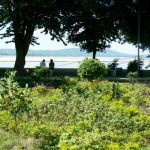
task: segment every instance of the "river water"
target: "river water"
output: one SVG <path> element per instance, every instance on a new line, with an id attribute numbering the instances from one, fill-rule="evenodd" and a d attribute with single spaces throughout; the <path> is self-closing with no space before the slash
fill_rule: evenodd
<path id="1" fill-rule="evenodd" d="M 45 57 L 35 56 L 27 56 L 26 59 L 26 63 L 25 68 L 36 68 L 34 67 L 39 66 L 40 62 L 44 59 L 46 60 L 46 65 L 48 68 L 49 60 L 52 59 L 53 59 L 55 64 L 55 68 L 78 68 L 83 59 L 84 61 L 85 57 L 51 57 L 43 56 Z M 13 68 L 14 66 L 15 60 L 15 56 L 6 56 L 2 55 L 1 57 L 0 55 L 0 68 Z M 118 67 L 120 68 L 121 67 L 126 70 L 128 62 L 136 58 L 120 57 L 119 58 L 118 63 L 119 63 Z M 112 62 L 112 60 L 116 58 L 117 57 L 97 57 L 100 61 L 106 65 L 107 65 Z M 143 69 L 150 63 L 150 59 L 146 58 L 144 58 L 144 64 Z"/>

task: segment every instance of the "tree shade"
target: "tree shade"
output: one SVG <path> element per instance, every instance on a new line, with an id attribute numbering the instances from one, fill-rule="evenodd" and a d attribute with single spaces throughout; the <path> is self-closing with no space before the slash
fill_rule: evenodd
<path id="1" fill-rule="evenodd" d="M 149 7 L 150 1 L 146 0 L 128 0 L 124 1 L 116 0 L 83 0 L 85 1 L 77 0 L 14 0 L 0 0 L 0 29 L 6 28 L 6 33 L 2 34 L 2 38 L 7 37 L 12 37 L 12 41 L 9 42 L 15 42 L 16 52 L 16 60 L 14 68 L 19 72 L 22 73 L 24 72 L 25 58 L 29 49 L 30 44 L 37 44 L 37 38 L 33 36 L 34 31 L 38 28 L 44 28 L 43 32 L 52 36 L 52 41 L 55 37 L 55 39 L 63 41 L 62 39 L 65 35 L 69 44 L 70 42 L 80 46 L 82 50 L 87 50 L 87 52 L 93 52 L 93 58 L 96 58 L 96 51 L 103 51 L 110 46 L 111 42 L 119 38 L 132 44 L 137 45 L 137 14 L 140 14 L 141 18 L 141 27 L 140 29 L 141 33 L 140 42 L 140 46 L 143 50 L 150 47 L 150 37 L 149 39 L 150 32 L 149 28 L 150 24 L 149 20 L 150 18 Z"/>
<path id="2" fill-rule="evenodd" d="M 149 8 L 150 2 L 149 0 L 129 0 L 124 3 L 125 4 L 120 4 L 123 3 L 122 1 L 118 3 L 118 5 L 121 9 L 123 7 L 120 7 L 124 5 L 124 7 L 121 12 L 121 15 L 119 16 L 119 10 L 118 12 L 117 10 L 118 14 L 116 14 L 116 16 L 118 15 L 119 17 L 118 18 L 120 25 L 120 29 L 121 33 L 123 36 L 123 40 L 129 43 L 131 43 L 136 46 L 137 46 L 138 42 L 137 38 L 138 34 L 138 15 L 140 15 L 140 42 L 140 48 L 144 50 L 145 49 L 150 48 L 150 29 L 149 31 L 150 23 L 150 12 Z"/>
<path id="3" fill-rule="evenodd" d="M 62 40 L 61 25 L 60 15 L 56 2 L 52 0 L 29 0 L 31 1 L 25 0 L 1 0 L 0 3 L 0 29 L 6 28 L 6 33 L 2 34 L 2 38 L 7 37 L 12 37 L 12 40 L 8 42 L 15 42 L 16 52 L 16 59 L 14 69 L 18 71 L 18 73 L 23 73 L 24 71 L 25 62 L 25 58 L 29 49 L 30 44 L 39 44 L 35 41 L 38 39 L 32 35 L 37 28 L 41 28 L 45 27 L 45 30 L 42 32 L 49 33 L 52 37 L 52 39 L 56 38 L 58 40 Z"/>
<path id="4" fill-rule="evenodd" d="M 64 23 L 65 27 L 65 31 L 67 32 L 67 36 L 68 42 L 74 43 L 77 45 L 79 45 L 82 50 L 87 50 L 87 52 L 93 52 L 93 58 L 97 57 L 96 56 L 96 51 L 102 51 L 102 52 L 106 49 L 104 48 L 110 47 L 110 43 L 118 38 L 118 27 L 116 19 L 112 14 L 114 10 L 114 6 L 112 2 L 113 1 L 104 0 L 92 1 L 94 0 L 83 1 L 75 0 L 77 1 L 71 0 L 67 1 L 65 0 L 63 3 L 62 13 L 65 17 Z"/>

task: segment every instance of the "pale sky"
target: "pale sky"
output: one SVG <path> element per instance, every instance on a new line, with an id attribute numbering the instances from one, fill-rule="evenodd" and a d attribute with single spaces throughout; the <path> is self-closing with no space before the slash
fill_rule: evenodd
<path id="1" fill-rule="evenodd" d="M 31 44 L 30 49 L 35 50 L 54 50 L 70 48 L 78 48 L 74 45 L 72 44 L 68 44 L 66 47 L 62 42 L 58 42 L 55 40 L 56 41 L 51 41 L 50 37 L 49 35 L 45 35 L 42 33 L 40 33 L 40 30 L 36 30 L 34 35 L 39 38 L 38 41 L 40 44 L 41 45 L 36 45 L 32 46 Z M 136 47 L 131 45 L 132 44 L 124 44 L 122 45 L 118 43 L 113 42 L 110 49 L 113 50 L 125 53 L 136 54 L 137 54 L 137 49 Z M 8 39 L 3 39 L 1 40 L 0 38 L 0 49 L 15 49 L 15 47 L 13 43 L 6 44 L 5 41 L 10 40 Z"/>

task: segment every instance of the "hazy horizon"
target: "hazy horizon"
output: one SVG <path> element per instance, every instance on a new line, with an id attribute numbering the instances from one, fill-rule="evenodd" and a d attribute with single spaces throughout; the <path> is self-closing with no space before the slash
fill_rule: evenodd
<path id="1" fill-rule="evenodd" d="M 66 47 L 62 42 L 55 41 L 57 40 L 52 41 L 50 38 L 50 35 L 45 35 L 41 33 L 41 30 L 37 30 L 36 32 L 35 30 L 34 36 L 37 36 L 35 37 L 40 38 L 36 41 L 40 43 L 40 45 L 33 45 L 35 46 L 30 45 L 30 50 L 54 50 L 73 48 L 79 48 L 79 47 L 72 44 L 68 44 Z M 127 44 L 122 44 L 122 45 L 116 42 L 112 42 L 111 47 L 108 49 L 106 50 L 112 50 L 123 53 L 132 54 L 137 54 L 137 48 L 131 44 L 125 43 Z M 4 38 L 6 39 L 1 39 L 0 42 L 0 49 L 15 49 L 15 47 L 14 43 L 11 43 L 7 44 L 4 42 L 9 41 L 10 41 L 11 38 Z M 0 31 L 0 33 L 4 32 L 4 30 L 2 31 Z M 142 50 L 140 50 L 140 53 L 142 53 Z M 149 51 L 145 52 L 148 53 L 148 52 Z"/>

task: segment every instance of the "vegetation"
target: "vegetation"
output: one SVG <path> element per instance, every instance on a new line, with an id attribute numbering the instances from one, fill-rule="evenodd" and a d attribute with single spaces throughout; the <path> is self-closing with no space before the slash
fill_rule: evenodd
<path id="1" fill-rule="evenodd" d="M 134 84 L 137 77 L 138 77 L 138 73 L 136 72 L 129 72 L 127 75 L 127 77 L 130 83 Z"/>
<path id="2" fill-rule="evenodd" d="M 16 60 L 14 68 L 20 73 L 24 73 L 25 59 L 29 49 L 30 44 L 37 44 L 36 40 L 37 38 L 33 36 L 34 31 L 38 28 L 39 29 L 43 29 L 43 32 L 52 36 L 52 40 L 56 39 L 65 43 L 62 38 L 65 36 L 68 42 L 74 43 L 80 46 L 82 50 L 86 50 L 89 52 L 93 52 L 93 58 L 97 57 L 96 56 L 96 52 L 99 51 L 103 52 L 106 48 L 110 46 L 111 42 L 116 40 L 116 39 L 129 42 L 137 46 L 137 29 L 140 24 L 140 38 L 139 42 L 140 48 L 144 49 L 149 48 L 150 41 L 148 40 L 150 35 L 149 30 L 150 23 L 146 21 L 150 19 L 149 10 L 149 0 L 142 1 L 138 0 L 123 1 L 113 0 L 103 0 L 93 1 L 89 0 L 85 1 L 63 0 L 62 1 L 58 0 L 52 1 L 54 0 L 31 0 L 30 2 L 26 0 L 22 1 L 10 0 L 0 0 L 0 30 L 6 28 L 6 32 L 2 34 L 1 38 L 8 37 L 12 37 L 12 40 L 7 42 L 15 42 L 16 52 Z"/>
<path id="3" fill-rule="evenodd" d="M 120 0 L 119 5 L 123 4 L 121 5 L 125 7 L 122 9 L 122 15 L 120 15 L 119 19 L 122 35 L 124 35 L 124 40 L 130 43 L 131 43 L 136 46 L 138 45 L 138 39 L 137 41 L 138 31 L 138 25 L 139 27 L 139 47 L 143 50 L 149 49 L 150 45 L 150 41 L 149 39 L 150 33 L 149 29 L 150 23 L 146 21 L 149 20 L 150 16 L 149 13 L 150 11 L 148 6 L 150 5 L 150 1 L 148 0 L 140 1 L 142 0 L 130 0 L 132 1 L 127 1 L 121 2 Z"/>
<path id="4" fill-rule="evenodd" d="M 88 58 L 84 60 L 83 61 L 80 65 L 77 72 L 78 72 L 79 77 L 81 77 L 81 78 L 90 80 L 95 79 L 101 78 L 106 73 L 106 69 L 104 65 L 105 64 L 102 64 L 99 60 L 93 59 L 88 59 Z"/>
<path id="5" fill-rule="evenodd" d="M 110 62 L 108 65 L 108 69 L 111 70 L 116 70 L 117 66 L 119 65 L 118 60 L 119 59 L 114 59 L 111 64 Z"/>
<path id="6" fill-rule="evenodd" d="M 61 28 L 62 26 L 60 16 L 60 12 L 58 8 L 57 3 L 52 0 L 43 0 L 45 1 L 39 0 L 32 0 L 30 1 L 26 0 L 22 1 L 10 0 L 1 0 L 0 3 L 0 14 L 1 12 L 0 19 L 0 30 L 6 28 L 6 32 L 2 34 L 1 38 L 10 37 L 12 37 L 12 40 L 7 42 L 13 42 L 15 43 L 16 53 L 16 59 L 14 69 L 18 71 L 20 73 L 24 73 L 25 59 L 26 56 L 28 52 L 30 44 L 38 44 L 36 40 L 37 40 L 37 38 L 33 36 L 34 32 L 37 28 L 40 29 L 44 29 L 43 33 L 49 33 L 52 37 L 52 39 L 62 40 L 63 33 Z"/>
<path id="7" fill-rule="evenodd" d="M 55 150 L 59 149 L 64 150 L 96 149 L 113 150 L 120 150 L 122 149 L 129 150 L 133 149 L 138 150 L 150 149 L 149 143 L 150 135 L 150 88 L 138 84 L 135 86 L 128 84 L 115 83 L 106 81 L 100 81 L 96 80 L 90 81 L 82 81 L 72 78 L 67 77 L 63 85 L 57 88 L 49 88 L 42 85 L 30 89 L 30 99 L 32 99 L 31 103 L 27 103 L 30 108 L 28 112 L 24 111 L 18 114 L 17 128 L 20 139 L 18 143 L 15 142 L 16 136 L 15 130 L 16 128 L 13 114 L 9 112 L 15 105 L 9 105 L 9 107 L 0 107 L 0 145 L 0 149 L 32 149 Z M 16 99 L 17 95 L 14 91 L 12 94 L 14 102 L 17 100 L 18 104 L 23 101 L 20 99 Z M 10 81 L 11 78 L 14 84 L 10 84 L 10 89 L 13 89 L 13 85 L 17 82 L 13 78 L 7 77 L 6 82 Z M 4 97 L 0 96 L 0 106 L 3 106 Z M 24 90 L 18 86 L 18 92 Z M 26 96 L 21 94 L 23 100 Z"/>
<path id="8" fill-rule="evenodd" d="M 134 60 L 129 62 L 127 68 L 128 72 L 136 72 L 138 67 L 138 60 L 136 59 Z M 141 71 L 143 63 L 143 62 L 144 61 L 140 60 L 139 68 Z"/>
<path id="9" fill-rule="evenodd" d="M 31 73 L 31 77 L 32 76 L 36 78 L 45 77 L 49 75 L 49 68 L 47 67 L 37 67 L 33 69 Z"/>
<path id="10" fill-rule="evenodd" d="M 99 51 L 103 52 L 106 48 L 110 47 L 110 43 L 118 38 L 118 25 L 115 17 L 112 15 L 114 11 L 114 4 L 110 1 L 106 0 L 92 1 L 89 0 L 85 1 L 80 1 L 68 0 L 62 9 L 62 13 L 64 14 L 65 18 L 65 29 L 67 33 L 67 36 L 68 42 L 74 43 L 79 46 L 82 50 L 86 50 L 87 52 L 91 52 L 93 53 L 93 57 L 95 60 L 96 56 L 96 52 Z"/>

